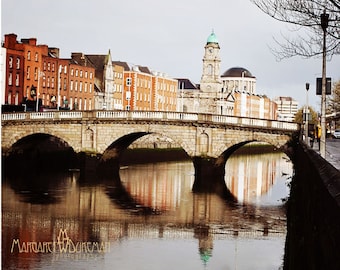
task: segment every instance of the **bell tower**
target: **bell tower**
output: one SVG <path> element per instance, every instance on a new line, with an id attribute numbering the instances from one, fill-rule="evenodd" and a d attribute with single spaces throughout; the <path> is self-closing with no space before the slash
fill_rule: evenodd
<path id="1" fill-rule="evenodd" d="M 202 92 L 211 92 L 215 93 L 219 92 L 221 88 L 220 75 L 220 66 L 221 62 L 219 52 L 220 54 L 220 47 L 217 38 L 213 30 L 208 38 L 205 46 L 205 50 L 203 58 L 203 70 L 201 79 L 200 84 L 200 88 Z"/>

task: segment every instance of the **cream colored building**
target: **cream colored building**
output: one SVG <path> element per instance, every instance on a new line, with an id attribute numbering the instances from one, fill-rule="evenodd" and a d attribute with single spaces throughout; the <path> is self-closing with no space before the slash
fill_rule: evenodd
<path id="1" fill-rule="evenodd" d="M 187 87 L 186 79 L 179 79 L 179 90 L 178 97 L 179 111 L 239 116 L 270 119 L 276 119 L 276 104 L 264 95 L 260 95 L 256 93 L 256 77 L 251 74 L 247 69 L 240 67 L 234 67 L 229 69 L 220 76 L 220 67 L 221 63 L 220 54 L 220 46 L 216 35 L 213 31 L 209 36 L 206 44 L 204 48 L 203 64 L 203 68 L 200 85 L 195 87 Z"/>
<path id="2" fill-rule="evenodd" d="M 273 101 L 277 104 L 278 110 L 278 120 L 291 122 L 293 121 L 298 110 L 298 105 L 299 105 L 297 101 L 290 97 L 278 97 Z"/>

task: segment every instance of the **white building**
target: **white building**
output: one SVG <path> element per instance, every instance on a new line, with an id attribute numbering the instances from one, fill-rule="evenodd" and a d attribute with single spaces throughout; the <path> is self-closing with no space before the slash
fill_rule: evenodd
<path id="1" fill-rule="evenodd" d="M 215 114 L 249 117 L 271 119 L 276 119 L 276 104 L 264 95 L 256 94 L 256 77 L 251 74 L 247 69 L 240 67 L 235 67 L 229 69 L 220 76 L 220 68 L 221 63 L 220 54 L 220 47 L 216 36 L 213 31 L 208 38 L 204 48 L 203 65 L 203 70 L 199 87 L 187 87 L 188 83 L 179 79 L 179 98 L 178 102 L 181 111 Z"/>
<path id="2" fill-rule="evenodd" d="M 298 110 L 298 102 L 292 98 L 290 97 L 278 97 L 274 99 L 274 101 L 277 105 L 278 115 L 278 120 L 285 121 L 293 121 Z"/>

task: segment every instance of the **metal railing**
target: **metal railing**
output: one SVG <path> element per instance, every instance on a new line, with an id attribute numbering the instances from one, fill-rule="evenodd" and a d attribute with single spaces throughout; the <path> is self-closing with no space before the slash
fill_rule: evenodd
<path id="1" fill-rule="evenodd" d="M 217 124 L 223 124 L 253 127 L 281 130 L 288 130 L 295 131 L 299 129 L 299 125 L 296 123 L 266 119 L 262 119 L 242 117 L 224 115 L 202 114 L 195 113 L 173 112 L 151 111 L 50 111 L 48 112 L 4 113 L 1 116 L 3 122 L 10 121 L 42 120 L 73 120 L 86 118 L 108 120 L 151 120 L 172 121 L 193 122 Z"/>

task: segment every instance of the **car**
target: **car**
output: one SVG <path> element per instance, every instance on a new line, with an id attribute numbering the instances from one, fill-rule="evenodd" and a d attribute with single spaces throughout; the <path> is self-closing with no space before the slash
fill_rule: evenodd
<path id="1" fill-rule="evenodd" d="M 340 129 L 336 129 L 333 134 L 333 137 L 339 139 L 340 137 Z"/>

